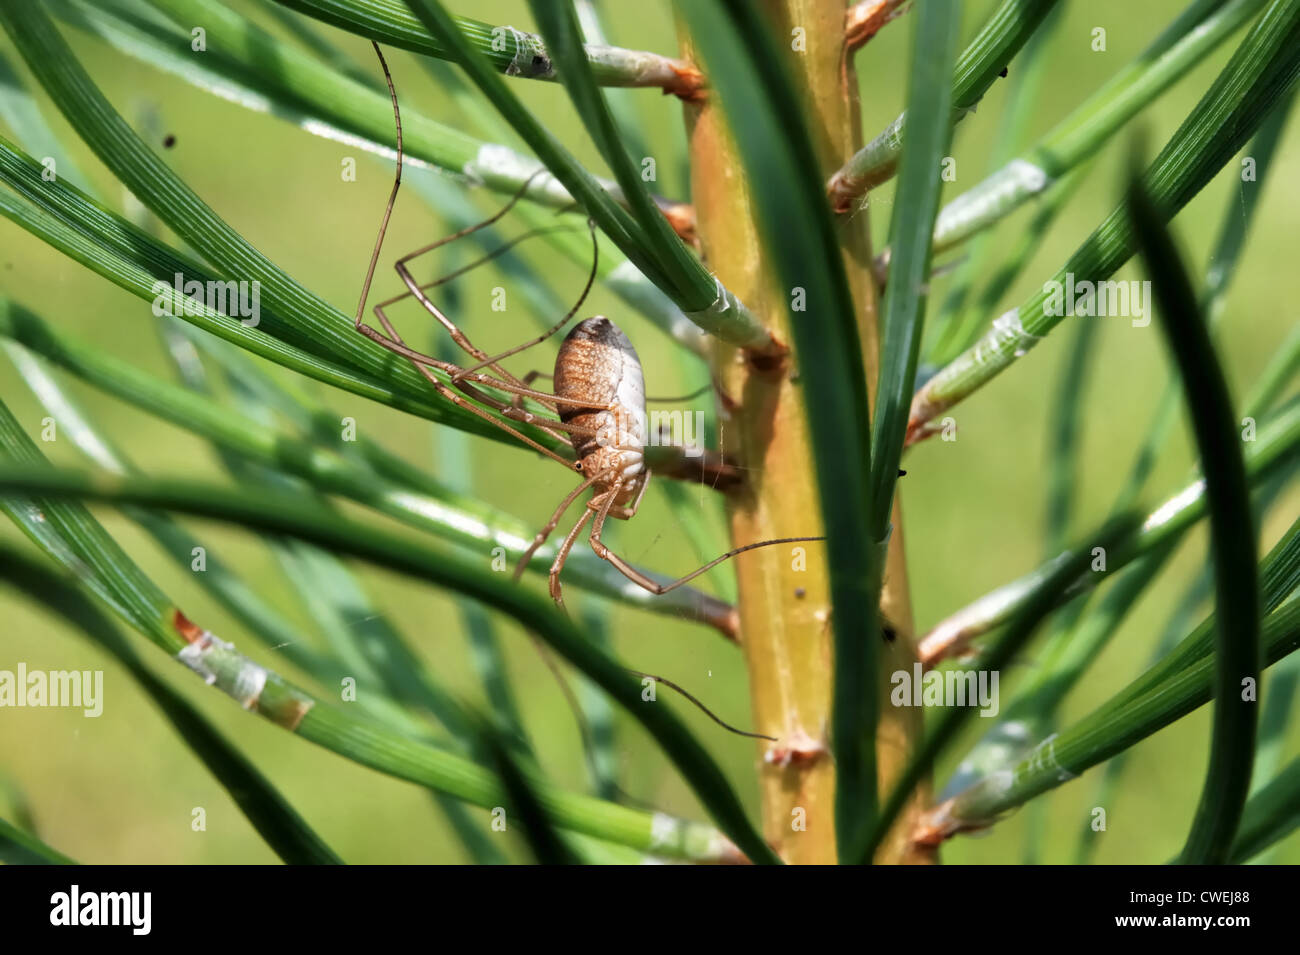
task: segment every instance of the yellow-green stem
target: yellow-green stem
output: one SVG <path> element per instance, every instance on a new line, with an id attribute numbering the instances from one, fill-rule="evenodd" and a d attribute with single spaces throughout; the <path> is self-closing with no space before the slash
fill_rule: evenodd
<path id="1" fill-rule="evenodd" d="M 805 554 L 784 546 L 761 549 L 736 562 L 742 641 L 750 676 L 755 729 L 779 740 L 759 747 L 764 836 L 789 863 L 833 863 L 836 859 L 834 820 L 835 773 L 828 746 L 832 682 L 829 580 L 821 551 L 813 546 Z M 800 367 L 797 353 L 780 362 L 753 358 L 720 343 L 714 355 L 725 394 L 739 405 L 720 428 L 725 448 L 740 458 L 749 481 L 730 497 L 731 530 L 735 547 L 765 539 L 823 534 L 806 412 L 797 376 L 817 371 Z M 692 189 L 702 250 L 709 267 L 785 345 L 791 343 L 789 302 L 785 291 L 774 286 L 752 215 L 754 202 L 721 109 L 707 102 L 685 107 L 692 162 Z M 861 145 L 856 74 L 845 54 L 845 0 L 762 0 L 778 36 L 794 38 L 802 27 L 803 51 L 786 44 L 789 68 L 803 95 L 824 175 L 832 173 Z M 881 610 L 895 638 L 882 649 L 883 710 L 877 737 L 882 798 L 889 790 L 922 731 L 918 714 L 889 706 L 888 676 L 916 660 L 901 528 L 896 504 Z M 869 387 L 874 391 L 878 364 L 877 300 L 866 212 L 841 219 L 842 248 L 859 315 Z M 930 851 L 913 846 L 907 834 L 929 794 L 921 791 L 877 854 L 880 862 L 928 862 Z"/>

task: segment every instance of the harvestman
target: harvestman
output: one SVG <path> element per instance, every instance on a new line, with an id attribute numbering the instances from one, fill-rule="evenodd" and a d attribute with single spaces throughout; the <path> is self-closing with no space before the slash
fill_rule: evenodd
<path id="1" fill-rule="evenodd" d="M 767 540 L 731 550 L 690 573 L 663 585 L 631 566 L 601 541 L 606 519 L 628 520 L 635 516 L 652 474 L 644 463 L 646 416 L 642 366 L 630 341 L 612 320 L 601 315 L 588 318 L 573 327 L 559 348 L 553 377 L 554 393 L 528 387 L 539 373 L 517 378 L 498 364 L 501 360 L 543 342 L 570 322 L 584 301 L 596 277 L 595 227 L 589 222 L 593 240 L 593 265 L 580 298 L 561 320 L 538 337 L 494 356 L 481 351 L 424 293 L 501 252 L 504 248 L 450 275 L 421 286 L 406 267 L 414 259 L 499 221 L 523 194 L 530 181 L 495 215 L 397 259 L 395 269 L 409 291 L 377 304 L 373 309 L 386 334 L 363 323 L 363 314 L 385 234 L 400 186 L 403 159 L 400 111 L 391 75 L 378 44 L 372 44 L 381 64 L 393 106 L 396 129 L 397 164 L 395 178 L 367 270 L 355 319 L 355 330 L 385 348 L 410 360 L 441 397 L 502 429 L 530 447 L 584 477 L 563 500 L 523 554 L 515 571 L 515 579 L 558 525 L 564 513 L 584 491 L 593 490 L 582 515 L 563 540 L 549 572 L 549 592 L 558 605 L 564 606 L 559 576 L 568 555 L 583 528 L 592 520 L 589 542 L 595 553 L 643 589 L 659 596 L 686 583 L 729 558 L 760 546 L 822 540 L 819 536 Z M 385 307 L 412 296 L 448 331 L 455 343 L 478 363 L 467 368 L 415 351 L 405 344 L 384 311 Z M 577 460 L 571 461 L 514 428 L 503 419 L 532 425 L 573 447 Z M 541 416 L 523 408 L 524 398 L 535 400 L 558 418 Z M 514 396 L 508 402 L 484 392 L 484 387 Z M 450 376 L 447 384 L 434 375 L 434 368 Z M 471 402 L 469 398 L 501 415 L 493 414 Z"/>

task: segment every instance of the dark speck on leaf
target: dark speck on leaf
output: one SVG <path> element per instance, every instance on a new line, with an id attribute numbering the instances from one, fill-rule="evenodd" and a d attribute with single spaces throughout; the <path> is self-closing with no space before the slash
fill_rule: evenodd
<path id="1" fill-rule="evenodd" d="M 1008 67 L 1004 67 L 998 75 L 1003 78 L 1007 78 L 1009 71 Z"/>
<path id="2" fill-rule="evenodd" d="M 172 148 L 176 142 L 176 137 L 169 133 L 163 140 L 163 146 L 168 149 Z"/>

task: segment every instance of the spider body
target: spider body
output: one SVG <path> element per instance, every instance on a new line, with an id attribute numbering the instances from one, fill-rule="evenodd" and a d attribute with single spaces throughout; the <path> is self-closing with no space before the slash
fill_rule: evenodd
<path id="1" fill-rule="evenodd" d="M 554 373 L 555 396 L 590 402 L 590 407 L 562 404 L 558 411 L 561 422 L 578 425 L 592 433 L 575 432 L 569 436 L 583 474 L 593 479 L 593 502 L 612 491 L 614 508 L 630 505 L 638 496 L 649 477 L 643 454 L 646 438 L 646 404 L 642 366 L 631 342 L 613 321 L 602 315 L 583 320 L 566 335 L 557 355 Z M 621 511 L 611 510 L 611 516 L 627 519 Z"/>

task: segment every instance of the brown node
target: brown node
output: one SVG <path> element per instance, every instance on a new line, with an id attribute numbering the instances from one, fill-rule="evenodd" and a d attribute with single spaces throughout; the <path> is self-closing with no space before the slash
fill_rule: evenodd
<path id="1" fill-rule="evenodd" d="M 917 444 L 931 437 L 942 429 L 932 418 L 920 418 L 913 415 L 908 422 L 904 439 L 904 448 Z"/>
<path id="2" fill-rule="evenodd" d="M 911 841 L 917 846 L 936 847 L 956 834 L 966 832 L 974 832 L 989 828 L 991 824 L 987 822 L 977 823 L 959 820 L 950 814 L 955 801 L 955 796 L 938 805 L 921 815 L 911 833 Z"/>
<path id="3" fill-rule="evenodd" d="M 205 631 L 187 617 L 176 607 L 173 611 L 173 628 L 189 643 L 194 643 L 202 637 Z"/>
<path id="4" fill-rule="evenodd" d="M 764 762 L 783 768 L 793 766 L 806 766 L 818 760 L 828 753 L 828 749 L 824 742 L 813 737 L 800 728 L 777 741 L 774 746 L 769 747 L 764 755 Z"/>
<path id="5" fill-rule="evenodd" d="M 865 181 L 848 175 L 842 170 L 838 170 L 827 183 L 827 195 L 833 212 L 837 215 L 843 215 L 852 211 L 855 207 L 857 198 L 865 191 Z"/>
<path id="6" fill-rule="evenodd" d="M 679 237 L 698 252 L 701 248 L 701 243 L 698 235 L 696 218 L 694 206 L 688 203 L 665 200 L 658 200 L 658 206 L 662 214 Z"/>
<path id="7" fill-rule="evenodd" d="M 745 364 L 753 372 L 765 375 L 776 375 L 784 373 L 790 365 L 790 350 L 786 345 L 773 337 L 773 346 L 766 350 L 745 349 L 742 353 Z"/>
<path id="8" fill-rule="evenodd" d="M 685 102 L 699 105 L 704 103 L 707 98 L 704 74 L 693 64 L 678 60 L 670 66 L 674 79 L 664 86 L 664 94 L 677 96 Z"/>
<path id="9" fill-rule="evenodd" d="M 898 16 L 899 0 L 865 0 L 854 5 L 846 11 L 845 34 L 845 44 L 846 52 L 851 53 L 861 48 L 884 27 L 886 23 Z"/>

